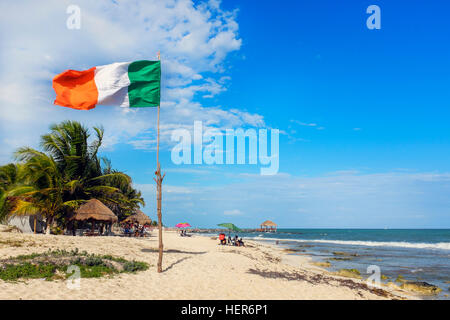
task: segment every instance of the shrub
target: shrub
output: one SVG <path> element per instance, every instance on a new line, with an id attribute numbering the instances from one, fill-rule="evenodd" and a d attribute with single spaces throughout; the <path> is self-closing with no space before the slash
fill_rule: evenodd
<path id="1" fill-rule="evenodd" d="M 148 265 L 147 264 L 143 262 L 133 261 L 128 261 L 123 264 L 123 272 L 133 272 L 146 270 L 148 269 Z"/>
<path id="2" fill-rule="evenodd" d="M 21 278 L 28 279 L 45 278 L 46 280 L 63 279 L 71 276 L 67 272 L 69 265 L 77 265 L 80 269 L 81 278 L 95 278 L 115 274 L 121 272 L 135 272 L 143 270 L 147 270 L 149 266 L 146 263 L 137 261 L 128 261 L 122 258 L 116 257 L 109 255 L 100 255 L 88 254 L 86 251 L 80 252 L 76 249 L 71 251 L 61 250 L 50 251 L 38 254 L 23 255 L 2 260 L 0 260 L 0 279 L 6 281 L 16 281 Z M 122 266 L 118 270 L 115 265 L 108 261 L 114 261 Z"/>

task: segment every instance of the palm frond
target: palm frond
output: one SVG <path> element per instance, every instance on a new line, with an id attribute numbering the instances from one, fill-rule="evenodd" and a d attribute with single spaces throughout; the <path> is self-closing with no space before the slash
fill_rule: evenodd
<path id="1" fill-rule="evenodd" d="M 11 212 L 12 215 L 33 215 L 38 214 L 43 211 L 43 208 L 35 203 L 27 201 L 22 200 L 18 200 L 15 204 L 14 208 Z"/>
<path id="2" fill-rule="evenodd" d="M 91 194 L 94 193 L 99 193 L 110 194 L 119 192 L 121 191 L 117 188 L 108 186 L 95 186 L 84 189 L 86 192 Z"/>

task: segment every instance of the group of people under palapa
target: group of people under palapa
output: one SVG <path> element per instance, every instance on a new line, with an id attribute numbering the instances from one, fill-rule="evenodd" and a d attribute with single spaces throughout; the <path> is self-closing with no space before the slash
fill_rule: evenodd
<path id="1" fill-rule="evenodd" d="M 226 239 L 226 235 L 224 233 L 220 233 L 219 235 L 220 245 L 224 245 L 241 246 L 245 246 L 243 241 L 241 237 L 240 239 L 236 234 L 234 238 L 232 238 L 229 234 L 228 239 Z"/>
<path id="2" fill-rule="evenodd" d="M 187 234 L 187 231 L 185 230 L 181 230 L 180 232 L 180 236 L 185 237 L 191 237 L 191 235 Z"/>
<path id="3" fill-rule="evenodd" d="M 123 222 L 121 226 L 123 231 L 123 235 L 131 237 L 131 236 L 138 237 L 145 237 L 146 233 L 147 235 L 149 231 L 149 226 L 148 224 L 140 225 L 139 222 Z"/>

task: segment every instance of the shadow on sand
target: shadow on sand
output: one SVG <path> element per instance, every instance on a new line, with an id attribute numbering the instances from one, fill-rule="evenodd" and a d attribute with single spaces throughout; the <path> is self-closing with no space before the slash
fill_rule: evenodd
<path id="1" fill-rule="evenodd" d="M 186 257 L 182 258 L 173 263 L 163 270 L 163 272 L 165 272 L 169 270 L 174 266 L 177 264 L 178 264 L 185 260 L 190 259 L 192 258 L 190 257 Z"/>
<path id="2" fill-rule="evenodd" d="M 185 251 L 173 249 L 168 249 L 170 250 L 164 250 L 163 253 L 174 253 L 191 254 L 203 254 L 207 253 L 206 251 L 200 252 Z M 140 250 L 143 252 L 156 252 L 160 251 L 156 248 L 145 248 Z"/>

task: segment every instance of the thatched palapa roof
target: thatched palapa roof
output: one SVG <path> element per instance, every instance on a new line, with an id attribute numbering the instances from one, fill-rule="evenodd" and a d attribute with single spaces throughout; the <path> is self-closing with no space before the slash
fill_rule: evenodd
<path id="1" fill-rule="evenodd" d="M 261 225 L 262 226 L 267 226 L 276 227 L 277 225 L 277 224 L 269 220 L 264 221 Z"/>
<path id="2" fill-rule="evenodd" d="M 126 222 L 137 222 L 142 225 L 147 224 L 151 224 L 152 220 L 143 212 L 141 210 L 137 210 L 134 214 L 128 217 L 123 221 Z"/>
<path id="3" fill-rule="evenodd" d="M 106 206 L 100 201 L 96 199 L 91 199 L 80 206 L 75 215 L 72 219 L 80 221 L 88 220 L 93 219 L 91 220 L 110 222 L 117 222 L 118 220 L 117 216 Z"/>

